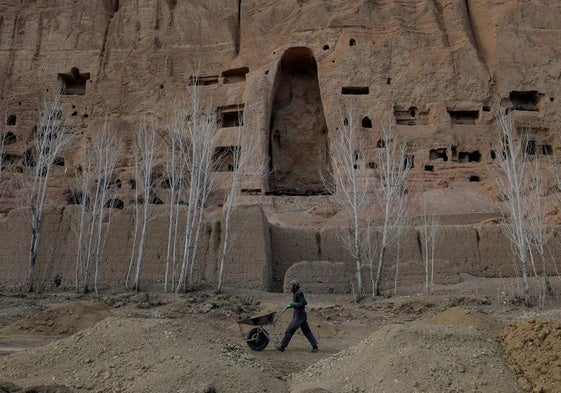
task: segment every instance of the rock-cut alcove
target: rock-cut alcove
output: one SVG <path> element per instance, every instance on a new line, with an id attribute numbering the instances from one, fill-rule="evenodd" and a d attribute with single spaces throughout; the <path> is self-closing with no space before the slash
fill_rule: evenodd
<path id="1" fill-rule="evenodd" d="M 280 195 L 311 195 L 324 194 L 328 191 L 325 184 L 329 182 L 330 165 L 327 128 L 317 75 L 317 63 L 310 49 L 301 47 L 287 49 L 281 59 L 274 86 L 274 97 L 271 114 L 269 144 L 270 164 L 269 193 Z"/>

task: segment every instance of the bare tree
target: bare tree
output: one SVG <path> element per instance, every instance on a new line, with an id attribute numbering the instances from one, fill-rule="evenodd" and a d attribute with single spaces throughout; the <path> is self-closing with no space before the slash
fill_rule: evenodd
<path id="1" fill-rule="evenodd" d="M 98 291 L 98 279 L 101 262 L 104 256 L 104 251 L 113 211 L 115 191 L 112 186 L 113 173 L 121 150 L 121 143 L 109 130 L 105 121 L 102 128 L 93 136 L 86 160 L 81 166 L 81 170 L 77 173 L 78 181 L 82 194 L 75 196 L 80 198 L 81 210 L 79 227 L 76 274 L 81 276 L 83 292 L 88 294 L 91 269 L 94 267 L 94 288 L 97 295 Z"/>
<path id="2" fill-rule="evenodd" d="M 434 278 L 435 252 L 438 233 L 438 228 L 439 224 L 433 214 L 429 215 L 426 209 L 426 204 L 423 203 L 421 230 L 423 238 L 422 240 L 423 250 L 423 254 L 425 262 L 425 290 L 428 294 L 432 294 L 434 283 Z"/>
<path id="3" fill-rule="evenodd" d="M 28 276 L 27 291 L 31 293 L 34 289 L 34 278 L 36 262 L 40 243 L 42 224 L 47 202 L 47 190 L 53 164 L 61 152 L 72 140 L 71 128 L 63 123 L 61 97 L 57 96 L 52 103 L 45 103 L 43 111 L 39 120 L 39 125 L 35 128 L 33 138 L 33 145 L 35 152 L 35 158 L 28 157 L 30 171 L 27 175 L 28 204 L 30 208 L 31 228 L 31 239 L 28 269 Z"/>
<path id="4" fill-rule="evenodd" d="M 407 218 L 408 198 L 408 192 L 406 188 L 406 181 L 413 163 L 412 158 L 407 155 L 405 143 L 400 141 L 391 122 L 387 120 L 381 124 L 382 138 L 378 151 L 377 172 L 379 176 L 379 192 L 376 199 L 382 214 L 381 237 L 379 248 L 377 271 L 373 287 L 373 294 L 379 296 L 381 292 L 382 277 L 387 248 L 398 239 L 401 231 L 405 228 L 405 222 Z"/>
<path id="5" fill-rule="evenodd" d="M 178 239 L 179 229 L 179 223 L 180 203 L 185 191 L 185 185 L 184 174 L 186 171 L 186 160 L 184 156 L 187 144 L 185 139 L 186 119 L 184 111 L 181 110 L 174 113 L 168 135 L 167 156 L 166 166 L 167 170 L 167 176 L 166 180 L 169 193 L 169 208 L 168 237 L 166 255 L 165 284 L 165 292 L 175 291 L 176 273 L 176 262 L 180 244 Z"/>
<path id="6" fill-rule="evenodd" d="M 368 226 L 367 213 L 367 207 L 371 201 L 369 193 L 369 178 L 366 172 L 367 169 L 361 159 L 364 152 L 362 139 L 359 133 L 359 121 L 353 110 L 346 109 L 339 125 L 334 132 L 330 142 L 330 155 L 333 173 L 330 177 L 334 180 L 332 185 L 327 185 L 331 190 L 332 200 L 345 212 L 350 222 L 349 230 L 340 234 L 345 246 L 354 260 L 356 272 L 356 298 L 362 298 L 364 294 L 362 274 L 362 270 L 365 260 L 364 244 L 362 240 L 370 238 L 366 235 Z"/>
<path id="7" fill-rule="evenodd" d="M 506 230 L 506 234 L 514 247 L 516 256 L 518 260 L 523 279 L 525 305 L 531 306 L 528 271 L 530 239 L 529 238 L 526 217 L 529 212 L 528 198 L 531 178 L 528 174 L 527 137 L 523 134 L 518 136 L 512 117 L 508 115 L 501 109 L 496 118 L 497 125 L 499 133 L 498 150 L 495 161 L 497 165 L 497 170 L 495 176 L 500 194 L 503 200 L 503 219 Z"/>
<path id="8" fill-rule="evenodd" d="M 141 158 L 138 153 L 138 147 L 135 139 L 134 169 L 135 176 L 131 184 L 134 191 L 134 209 L 135 213 L 134 217 L 133 234 L 133 240 L 129 264 L 125 280 L 125 288 L 130 289 L 129 283 L 132 272 L 137 254 L 137 249 L 138 233 L 140 221 L 140 208 L 139 203 L 141 199 L 139 192 L 139 188 L 138 181 L 141 177 Z"/>
<path id="9" fill-rule="evenodd" d="M 93 209 L 98 206 L 94 201 L 94 206 L 90 205 L 89 192 L 93 185 L 95 180 L 94 157 L 89 150 L 85 157 L 85 160 L 76 171 L 76 179 L 77 187 L 79 191 L 75 191 L 74 197 L 80 204 L 80 217 L 78 226 L 76 264 L 75 273 L 75 289 L 77 293 L 82 289 L 87 292 L 88 290 L 89 272 L 89 267 L 91 264 L 91 250 L 93 235 Z"/>
<path id="10" fill-rule="evenodd" d="M 187 144 L 185 154 L 183 155 L 189 175 L 188 200 L 185 228 L 185 236 L 183 248 L 183 257 L 179 279 L 176 288 L 176 292 L 185 291 L 192 287 L 193 281 L 193 274 L 201 231 L 204 223 L 204 209 L 214 185 L 213 162 L 214 149 L 216 144 L 217 135 L 214 131 L 215 126 L 213 110 L 203 108 L 201 101 L 200 92 L 196 82 L 192 84 L 187 105 L 183 110 L 185 115 L 186 123 L 185 128 Z"/>
<path id="11" fill-rule="evenodd" d="M 129 270 L 126 281 L 127 288 L 130 273 L 133 262 L 133 257 L 136 257 L 135 276 L 132 286 L 132 290 L 140 291 L 140 278 L 143 259 L 143 253 L 146 241 L 149 209 L 152 198 L 153 178 L 152 174 L 157 148 L 157 129 L 155 123 L 149 124 L 145 121 L 140 124 L 136 134 L 135 155 L 136 191 L 135 206 L 136 211 L 135 228 L 135 238 L 134 245 L 136 245 L 136 235 L 139 235 L 137 248 L 133 248 Z M 137 205 L 142 201 L 142 209 Z M 139 193 L 138 190 L 142 191 L 139 198 Z"/>
<path id="12" fill-rule="evenodd" d="M 240 114 L 238 123 L 242 125 L 237 136 L 236 145 L 227 150 L 224 154 L 231 158 L 232 172 L 232 177 L 227 197 L 224 206 L 225 210 L 224 213 L 223 228 L 221 232 L 224 236 L 222 243 L 222 250 L 220 258 L 219 276 L 217 288 L 217 293 L 221 292 L 223 283 L 226 259 L 231 245 L 230 240 L 231 232 L 230 228 L 232 211 L 240 196 L 241 190 L 246 182 L 242 178 L 247 167 L 251 160 L 255 155 L 258 144 L 258 140 L 253 136 L 249 136 L 244 134 L 243 119 Z M 265 163 L 256 168 L 255 172 L 262 175 L 265 170 Z"/>
<path id="13" fill-rule="evenodd" d="M 0 130 L 0 202 L 2 199 L 5 185 L 4 172 L 4 154 L 5 142 L 7 134 L 7 120 L 5 117 L 3 120 L 2 127 Z"/>

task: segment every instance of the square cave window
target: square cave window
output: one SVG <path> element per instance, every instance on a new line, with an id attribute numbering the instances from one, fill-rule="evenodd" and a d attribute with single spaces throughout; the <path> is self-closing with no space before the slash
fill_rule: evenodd
<path id="1" fill-rule="evenodd" d="M 469 125 L 475 125 L 479 117 L 479 110 L 473 111 L 448 111 L 451 119 L 452 124 Z"/>
<path id="2" fill-rule="evenodd" d="M 16 115 L 10 115 L 7 117 L 6 124 L 8 126 L 12 126 L 16 125 L 16 121 L 17 119 Z"/>
<path id="3" fill-rule="evenodd" d="M 526 145 L 526 155 L 535 155 L 536 153 L 536 142 L 533 140 L 529 140 Z"/>
<path id="4" fill-rule="evenodd" d="M 349 86 L 345 87 L 342 87 L 341 93 L 344 95 L 368 95 L 369 93 L 369 87 L 367 86 Z"/>
<path id="5" fill-rule="evenodd" d="M 82 192 L 70 191 L 69 192 L 67 198 L 67 204 L 70 205 L 80 205 L 82 204 L 84 200 L 84 196 Z"/>
<path id="6" fill-rule="evenodd" d="M 215 84 L 218 84 L 219 80 L 219 79 L 218 75 L 212 75 L 208 76 L 191 76 L 189 79 L 189 83 L 188 81 L 189 86 L 207 86 Z"/>
<path id="7" fill-rule="evenodd" d="M 124 203 L 121 199 L 115 198 L 114 199 L 110 199 L 105 202 L 104 207 L 107 208 L 123 209 L 124 207 Z"/>
<path id="8" fill-rule="evenodd" d="M 444 163 L 448 161 L 447 149 L 445 148 L 438 148 L 436 149 L 430 149 L 429 154 L 429 159 L 432 160 L 442 159 Z"/>
<path id="9" fill-rule="evenodd" d="M 457 146 L 453 146 L 455 145 L 451 146 L 451 148 L 452 160 L 456 160 L 458 159 L 458 155 Z"/>
<path id="10" fill-rule="evenodd" d="M 53 165 L 58 166 L 65 166 L 65 161 L 63 157 L 58 156 L 56 157 L 55 157 L 53 161 Z"/>
<path id="11" fill-rule="evenodd" d="M 240 146 L 223 146 L 215 148 L 214 152 L 213 161 L 214 171 L 219 172 L 232 172 L 237 171 L 237 160 L 240 150 Z"/>
<path id="12" fill-rule="evenodd" d="M 538 107 L 540 99 L 542 95 L 537 91 L 510 91 L 509 97 L 513 110 L 528 111 L 537 111 L 540 109 Z"/>
<path id="13" fill-rule="evenodd" d="M 31 151 L 29 150 L 25 152 L 24 152 L 22 156 L 22 165 L 28 167 L 35 167 L 36 163 L 35 159 Z"/>
<path id="14" fill-rule="evenodd" d="M 394 114 L 396 121 L 397 125 L 405 125 L 409 126 L 422 125 L 426 125 L 429 123 L 428 112 L 420 112 L 417 107 L 410 107 L 407 109 L 400 107 L 395 106 L 394 109 Z"/>
<path id="15" fill-rule="evenodd" d="M 226 84 L 245 82 L 246 80 L 246 75 L 249 71 L 249 67 L 240 67 L 242 68 L 231 69 L 223 72 L 222 75 L 223 79 L 223 83 Z"/>
<path id="16" fill-rule="evenodd" d="M 243 126 L 244 117 L 243 106 L 230 106 L 226 107 L 222 107 L 218 109 L 218 117 L 219 127 L 221 128 L 238 127 Z"/>
<path id="17" fill-rule="evenodd" d="M 149 204 L 158 205 L 162 205 L 163 203 L 163 201 L 155 194 L 153 193 L 149 195 L 149 199 L 148 202 Z"/>
<path id="18" fill-rule="evenodd" d="M 17 140 L 16 135 L 12 132 L 7 132 L 4 136 L 3 143 L 5 146 L 13 144 L 17 142 Z"/>
<path id="19" fill-rule="evenodd" d="M 542 146 L 541 150 L 543 155 L 553 155 L 553 149 L 551 145 L 547 144 L 546 144 Z"/>
<path id="20" fill-rule="evenodd" d="M 58 78 L 62 84 L 62 95 L 84 95 L 86 90 L 86 83 L 90 78 L 90 73 L 80 73 L 79 68 L 73 67 L 69 73 L 59 73 Z"/>
<path id="21" fill-rule="evenodd" d="M 403 168 L 404 170 L 409 169 L 413 169 L 414 167 L 414 155 L 410 154 L 407 154 L 404 159 L 403 166 Z"/>
<path id="22" fill-rule="evenodd" d="M 460 152 L 458 161 L 461 163 L 474 162 L 480 162 L 481 160 L 481 155 L 479 151 L 474 151 L 472 152 Z"/>

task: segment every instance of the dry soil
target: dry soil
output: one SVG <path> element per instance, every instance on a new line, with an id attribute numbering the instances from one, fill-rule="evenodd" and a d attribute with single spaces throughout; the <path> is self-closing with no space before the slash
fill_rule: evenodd
<path id="1" fill-rule="evenodd" d="M 498 281 L 471 279 L 458 286 L 438 288 L 432 296 L 424 295 L 421 288 L 404 289 L 399 296 L 354 301 L 351 296 L 307 294 L 310 324 L 320 344 L 319 353 L 310 353 L 306 339 L 299 332 L 284 353 L 277 352 L 272 343 L 261 352 L 252 352 L 241 338 L 251 327 L 235 323 L 241 319 L 280 310 L 291 299 L 288 294 L 230 289 L 220 296 L 204 290 L 183 295 L 157 293 L 120 293 L 108 291 L 98 296 L 62 292 L 26 295 L 8 293 L 0 294 L 0 392 L 56 393 L 77 392 L 307 392 L 561 392 L 561 312 L 556 298 L 551 298 L 541 307 L 526 308 L 515 298 L 509 298 L 497 289 Z M 291 317 L 287 312 L 270 332 L 280 334 Z"/>

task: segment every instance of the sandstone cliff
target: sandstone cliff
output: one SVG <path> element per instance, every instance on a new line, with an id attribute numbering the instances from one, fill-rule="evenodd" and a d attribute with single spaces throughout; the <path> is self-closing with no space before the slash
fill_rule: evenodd
<path id="1" fill-rule="evenodd" d="M 253 244 L 241 243 L 232 257 L 241 267 L 247 255 L 258 253 L 259 267 L 253 285 L 277 288 L 290 265 L 301 260 L 348 261 L 342 246 L 335 240 L 323 244 L 324 234 L 344 224 L 340 217 L 313 209 L 329 205 L 322 173 L 329 169 L 330 134 L 341 124 L 343 108 L 351 108 L 359 118 L 367 148 L 360 155 L 361 165 L 370 165 L 380 138 L 379 122 L 389 117 L 406 142 L 414 166 L 408 187 L 442 222 L 452 225 L 475 225 L 500 216 L 491 167 L 496 153 L 495 117 L 499 104 L 511 110 L 517 125 L 531 131 L 535 155 L 558 155 L 559 92 L 561 22 L 558 17 L 561 6 L 558 1 L 440 0 L 388 1 L 251 0 L 223 1 L 185 0 L 0 1 L 0 106 L 8 121 L 4 161 L 14 173 L 23 171 L 32 152 L 31 139 L 44 101 L 62 89 L 63 113 L 77 136 L 54 171 L 50 195 L 52 205 L 61 209 L 72 203 L 76 187 L 72 177 L 87 153 L 84 147 L 104 122 L 127 144 L 114 176 L 124 215 L 131 208 L 134 179 L 133 138 L 141 119 L 158 119 L 160 135 L 165 135 L 171 113 L 186 96 L 186 88 L 196 74 L 202 97 L 216 111 L 219 137 L 218 148 L 232 147 L 241 128 L 240 117 L 249 137 L 260 144 L 246 174 L 252 181 L 239 203 L 259 206 L 264 211 L 264 225 L 259 213 L 251 212 L 256 225 L 250 228 L 263 239 Z M 0 265 L 8 278 L 25 264 L 25 220 L 13 209 L 22 205 L 23 186 L 17 184 L 4 192 L 0 204 L 2 233 L 19 232 L 18 239 L 1 238 Z M 463 245 L 466 249 L 442 253 L 444 276 L 456 272 L 508 274 L 509 255 Z M 485 240 L 507 251 L 509 247 L 497 226 L 447 229 L 446 236 L 459 243 Z M 69 250 L 55 262 L 65 265 L 58 274 L 72 278 L 71 209 L 57 212 L 60 229 L 46 237 L 58 243 L 64 241 Z M 126 243 L 111 240 L 107 276 L 121 281 Z M 227 166 L 219 174 L 219 185 L 210 206 L 215 227 L 231 173 Z M 422 268 L 415 234 L 408 243 L 412 277 Z M 130 239 L 130 225 L 124 217 L 114 229 L 116 239 Z M 202 258 L 200 271 L 215 271 L 215 257 Z M 147 257 L 156 265 L 163 248 L 156 242 Z M 232 282 L 243 278 L 248 269 L 233 267 Z M 208 231 L 205 243 L 221 242 L 216 229 Z M 153 192 L 166 203 L 166 190 L 162 183 Z M 166 156 L 161 153 L 157 171 L 162 176 Z M 254 172 L 264 161 L 270 168 L 266 173 Z M 161 272 L 156 267 L 149 277 L 158 282 Z M 556 211 L 551 209 L 549 223 L 557 224 Z M 459 235 L 457 231 L 477 232 L 477 236 Z M 209 250 L 205 255 L 216 255 L 218 244 Z M 238 229 L 242 238 L 249 232 Z"/>

